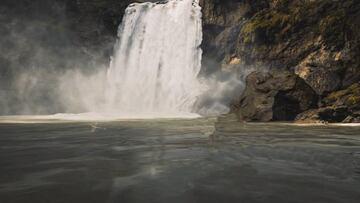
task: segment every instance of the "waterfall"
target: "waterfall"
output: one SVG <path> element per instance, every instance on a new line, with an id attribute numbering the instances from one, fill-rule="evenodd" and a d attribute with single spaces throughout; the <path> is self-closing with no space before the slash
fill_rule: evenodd
<path id="1" fill-rule="evenodd" d="M 163 3 L 134 3 L 127 8 L 123 21 L 118 30 L 118 39 L 107 75 L 107 87 L 105 93 L 106 112 L 116 113 L 123 117 L 141 117 L 145 116 L 158 117 L 176 117 L 190 115 L 197 97 L 200 93 L 202 88 L 197 76 L 200 71 L 202 51 L 200 47 L 202 36 L 201 9 L 197 0 L 170 0 Z"/>

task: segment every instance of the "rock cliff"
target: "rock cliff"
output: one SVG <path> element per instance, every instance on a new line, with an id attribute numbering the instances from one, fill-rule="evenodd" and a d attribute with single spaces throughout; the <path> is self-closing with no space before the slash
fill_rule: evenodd
<path id="1" fill-rule="evenodd" d="M 246 82 L 247 87 L 242 95 L 234 104 L 233 113 L 237 114 L 239 119 L 245 121 L 291 121 L 295 119 L 299 121 L 353 122 L 358 120 L 358 110 L 360 105 L 358 97 L 360 74 L 360 2 L 353 0 L 334 1 L 330 0 L 304 0 L 300 1 L 288 0 L 257 0 L 253 1 L 241 0 L 229 0 L 225 1 L 211 0 L 204 0 L 203 3 L 205 36 L 204 40 L 205 58 L 212 58 L 217 67 L 237 63 L 239 68 L 250 66 L 266 67 L 266 73 L 258 73 L 250 74 Z M 290 96 L 296 94 L 291 92 L 304 92 L 305 88 L 307 97 Z M 303 85 L 292 85 L 289 90 L 288 84 L 295 80 Z M 283 78 L 286 74 L 291 76 Z M 301 105 L 303 103 L 312 105 Z"/>

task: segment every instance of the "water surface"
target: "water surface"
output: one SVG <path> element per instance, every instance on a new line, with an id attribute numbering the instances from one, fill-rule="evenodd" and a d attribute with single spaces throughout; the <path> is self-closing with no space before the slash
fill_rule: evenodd
<path id="1" fill-rule="evenodd" d="M 348 203 L 360 201 L 360 126 L 327 126 L 323 125 L 305 126 L 298 126 L 286 124 L 243 124 L 232 122 L 220 122 L 215 124 L 215 119 L 144 120 L 101 122 L 62 122 L 0 123 L 0 203 L 21 203 L 62 202 L 66 203 L 145 202 L 244 202 L 248 203 L 255 202 L 341 202 Z"/>

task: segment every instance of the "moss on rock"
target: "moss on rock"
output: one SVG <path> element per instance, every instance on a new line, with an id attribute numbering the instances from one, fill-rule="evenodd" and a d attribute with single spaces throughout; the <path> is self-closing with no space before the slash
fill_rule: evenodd
<path id="1" fill-rule="evenodd" d="M 345 105 L 349 106 L 360 105 L 360 84 L 358 83 L 352 85 L 346 89 L 335 92 L 332 93 L 325 98 L 324 101 L 327 105 Z"/>
<path id="2" fill-rule="evenodd" d="M 244 24 L 241 30 L 241 33 L 244 38 L 243 37 L 243 42 L 245 43 L 249 43 L 253 40 L 252 39 L 253 34 L 257 31 L 265 31 L 269 35 L 273 34 L 272 30 L 276 30 L 283 27 L 288 23 L 290 16 L 287 14 L 279 11 L 273 10 L 271 11 L 265 12 L 261 12 L 256 15 Z"/>

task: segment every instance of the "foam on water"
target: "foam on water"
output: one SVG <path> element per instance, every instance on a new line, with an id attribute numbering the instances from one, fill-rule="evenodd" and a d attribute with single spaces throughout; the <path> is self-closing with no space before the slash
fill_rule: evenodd
<path id="1" fill-rule="evenodd" d="M 0 116 L 0 124 L 3 123 L 53 123 L 76 122 L 99 122 L 122 121 L 137 120 L 154 119 L 187 119 L 200 118 L 200 116 L 196 114 L 182 114 L 177 116 L 172 114 L 146 114 L 148 115 L 142 114 L 123 115 L 107 113 L 88 112 L 88 113 L 73 114 L 63 113 L 65 114 L 43 115 L 32 115 L 10 116 Z"/>

